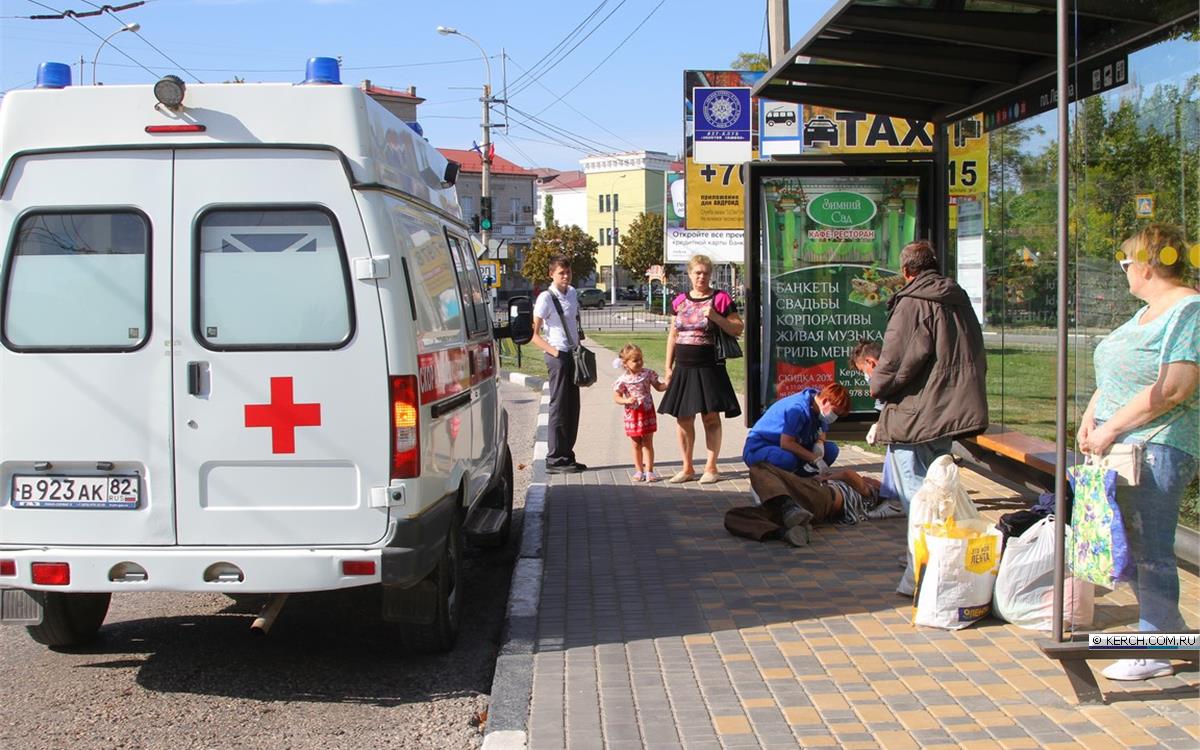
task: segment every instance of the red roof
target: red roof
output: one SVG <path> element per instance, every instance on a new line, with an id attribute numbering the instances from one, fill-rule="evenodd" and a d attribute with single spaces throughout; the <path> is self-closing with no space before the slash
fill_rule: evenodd
<path id="1" fill-rule="evenodd" d="M 413 100 L 418 103 L 425 102 L 424 98 L 420 97 L 409 91 L 397 90 L 374 85 L 369 81 L 363 81 L 362 88 L 366 93 L 373 95 L 379 95 Z"/>
<path id="2" fill-rule="evenodd" d="M 586 187 L 586 173 L 576 170 L 561 172 L 545 169 L 539 169 L 535 170 L 540 176 L 539 180 L 543 190 L 575 190 Z"/>
<path id="3" fill-rule="evenodd" d="M 439 152 L 448 159 L 459 163 L 462 172 L 473 173 L 482 173 L 482 160 L 479 152 L 470 150 L 439 148 Z M 491 174 L 502 174 L 526 176 L 537 178 L 537 174 L 495 154 L 492 159 Z"/>

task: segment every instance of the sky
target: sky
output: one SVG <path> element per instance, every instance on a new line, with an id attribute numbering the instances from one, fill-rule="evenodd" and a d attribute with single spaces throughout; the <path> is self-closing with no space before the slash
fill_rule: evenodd
<path id="1" fill-rule="evenodd" d="M 30 20 L 28 16 L 94 12 L 104 3 L 85 0 L 0 0 L 0 92 L 32 87 L 39 62 L 52 61 L 72 64 L 74 84 L 90 84 L 97 55 L 96 80 L 105 84 L 148 84 L 171 72 L 191 84 L 198 81 L 297 82 L 303 79 L 305 61 L 312 56 L 341 57 L 343 83 L 356 85 L 366 78 L 376 85 L 404 90 L 413 85 L 425 100 L 417 112 L 428 141 L 439 147 L 469 148 L 480 139 L 480 94 L 485 75 L 482 52 L 463 37 L 438 35 L 436 26 L 451 26 L 474 38 L 489 56 L 493 88 L 500 97 L 506 77 L 509 85 L 508 133 L 493 127 L 497 154 L 526 167 L 579 169 L 578 160 L 590 154 L 647 149 L 677 154 L 682 148 L 682 72 L 686 69 L 727 69 L 739 52 L 766 52 L 766 0 L 539 0 L 414 2 L 410 0 L 150 0 L 129 10 L 76 19 Z M 835 0 L 789 0 L 790 44 L 796 44 L 834 4 Z M 135 21 L 141 29 L 119 32 L 102 47 L 106 36 Z M 107 0 L 115 8 L 131 0 Z"/>

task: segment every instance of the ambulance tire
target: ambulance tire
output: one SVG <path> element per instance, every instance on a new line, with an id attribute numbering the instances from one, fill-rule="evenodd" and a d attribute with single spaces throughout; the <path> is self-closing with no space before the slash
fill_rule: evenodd
<path id="1" fill-rule="evenodd" d="M 27 631 L 36 642 L 54 648 L 68 648 L 86 645 L 95 639 L 108 611 L 112 593 L 67 593 L 45 592 L 43 603 L 43 620 L 41 624 L 27 627 Z"/>
<path id="2" fill-rule="evenodd" d="M 511 535 L 513 510 L 513 467 L 511 455 L 506 446 L 504 452 L 503 467 L 496 485 L 486 493 L 482 500 L 483 507 L 501 509 L 505 512 L 505 519 L 499 531 L 484 540 L 472 540 L 478 547 L 503 548 L 507 543 Z"/>
<path id="3" fill-rule="evenodd" d="M 436 608 L 431 623 L 399 623 L 399 630 L 401 641 L 407 650 L 417 653 L 445 653 L 453 649 L 459 632 L 463 603 L 462 598 L 463 548 L 464 542 L 460 513 L 456 513 L 451 523 L 441 559 L 427 579 L 435 585 L 437 593 Z"/>

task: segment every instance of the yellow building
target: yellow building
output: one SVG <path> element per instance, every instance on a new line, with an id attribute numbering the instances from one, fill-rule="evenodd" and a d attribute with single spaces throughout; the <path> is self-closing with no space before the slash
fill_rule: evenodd
<path id="1" fill-rule="evenodd" d="M 591 280 L 577 280 L 577 286 L 596 286 L 611 291 L 614 284 L 614 260 L 619 251 L 620 237 L 638 215 L 646 211 L 663 213 L 665 172 L 673 166 L 673 158 L 666 153 L 650 151 L 635 151 L 587 157 L 579 162 L 586 177 L 587 209 L 587 230 L 599 245 L 597 256 L 597 277 Z M 645 283 L 643 278 L 632 278 L 628 271 L 618 265 L 616 269 L 615 288 Z"/>

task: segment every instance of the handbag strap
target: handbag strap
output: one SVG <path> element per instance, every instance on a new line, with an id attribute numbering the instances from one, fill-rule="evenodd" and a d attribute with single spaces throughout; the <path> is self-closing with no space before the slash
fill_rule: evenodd
<path id="1" fill-rule="evenodd" d="M 1148 443 L 1164 429 L 1171 424 L 1187 413 L 1188 409 L 1184 409 L 1161 425 L 1146 437 L 1142 442 L 1144 444 Z"/>
<path id="2" fill-rule="evenodd" d="M 548 293 L 559 317 L 564 330 L 564 336 L 572 350 L 578 347 L 578 342 L 573 340 L 561 305 L 553 290 L 547 290 Z"/>

